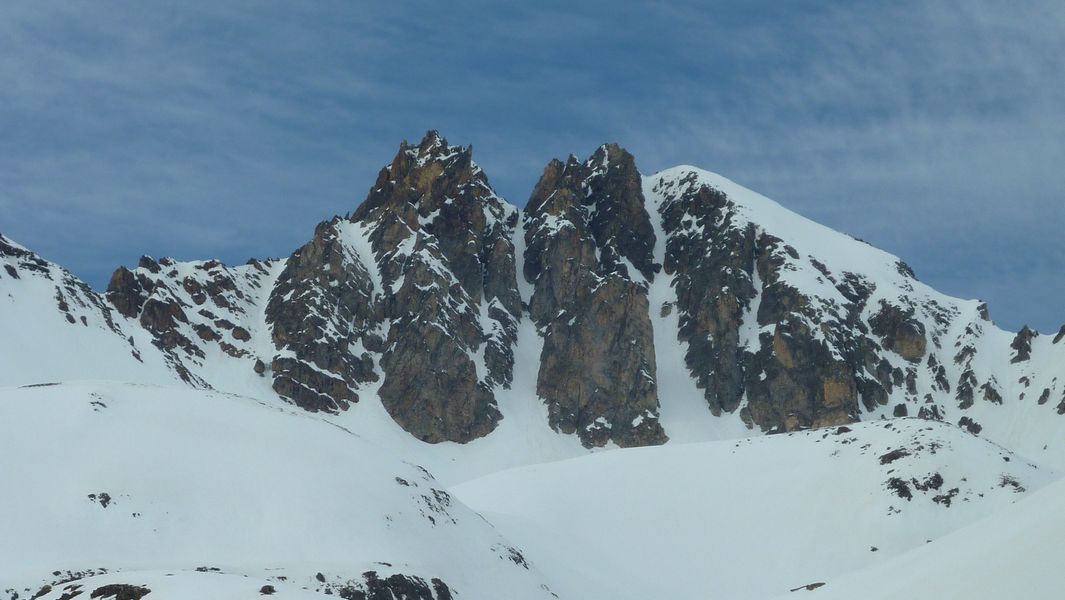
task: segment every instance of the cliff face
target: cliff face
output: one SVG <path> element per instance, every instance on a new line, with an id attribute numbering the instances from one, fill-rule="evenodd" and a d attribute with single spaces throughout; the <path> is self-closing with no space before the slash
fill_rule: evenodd
<path id="1" fill-rule="evenodd" d="M 481 169 L 472 160 L 472 149 L 451 146 L 433 131 L 417 146 L 403 145 L 392 163 L 381 171 L 371 193 L 349 221 L 366 235 L 369 267 L 377 270 L 380 288 L 375 312 L 388 327 L 378 361 L 384 378 L 378 392 L 386 409 L 396 422 L 418 438 L 430 442 L 453 441 L 465 442 L 489 434 L 501 417 L 492 391 L 495 386 L 508 386 L 511 380 L 516 324 L 521 315 L 521 301 L 517 291 L 512 240 L 518 212 L 495 195 Z"/>
<path id="2" fill-rule="evenodd" d="M 917 416 L 959 424 L 972 432 L 1008 430 L 1011 417 L 998 417 L 991 407 L 1065 414 L 1065 377 L 1060 384 L 1054 365 L 1065 364 L 1065 336 L 1043 336 L 1027 328 L 1016 334 L 1002 332 L 989 321 L 986 306 L 945 296 L 919 282 L 906 264 L 857 240 L 817 225 L 720 176 L 688 166 L 642 176 L 632 155 L 615 145 L 603 145 L 585 160 L 550 161 L 523 211 L 497 197 L 469 147 L 452 146 L 434 131 L 416 145 L 404 143 L 353 214 L 320 223 L 309 242 L 288 257 L 232 267 L 213 261 L 187 263 L 144 257 L 135 269 L 118 269 L 103 297 L 33 253 L 3 238 L 0 283 L 17 292 L 25 280 L 51 280 L 55 306 L 75 327 L 93 325 L 121 340 L 133 357 L 150 349 L 174 376 L 194 386 L 272 394 L 310 411 L 358 413 L 365 402 L 378 403 L 399 427 L 425 442 L 468 442 L 490 435 L 507 416 L 499 397 L 519 397 L 542 410 L 542 425 L 588 446 L 660 444 L 671 436 L 666 406 L 697 401 L 699 411 L 764 432 L 790 431 L 890 416 Z M 659 370 L 689 381 L 701 399 L 662 397 Z M 536 374 L 517 381 L 518 370 Z"/>
<path id="3" fill-rule="evenodd" d="M 662 443 L 666 438 L 659 421 L 654 345 L 647 295 L 647 282 L 660 267 L 652 263 L 655 237 L 642 193 L 641 180 L 631 155 L 616 146 L 608 145 L 600 148 L 583 163 L 572 157 L 565 164 L 552 160 L 537 185 L 527 207 L 524 222 L 524 277 L 533 287 L 528 314 L 544 337 L 536 393 L 548 404 L 550 425 L 558 431 L 577 434 L 585 445 L 600 446 L 611 440 L 623 446 Z"/>

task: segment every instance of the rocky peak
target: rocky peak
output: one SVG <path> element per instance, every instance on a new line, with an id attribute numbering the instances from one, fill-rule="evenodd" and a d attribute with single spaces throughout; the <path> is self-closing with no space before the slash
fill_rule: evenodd
<path id="1" fill-rule="evenodd" d="M 560 219 L 588 232 L 599 251 L 596 258 L 608 272 L 622 270 L 632 279 L 638 274 L 627 272 L 634 267 L 645 280 L 650 280 L 658 268 L 653 263 L 655 236 L 642 192 L 642 179 L 631 154 L 615 144 L 603 144 L 583 163 L 571 155 L 566 163 L 554 159 L 548 164 L 527 205 L 527 211 L 530 215 L 549 220 Z"/>
<path id="2" fill-rule="evenodd" d="M 487 288 L 489 299 L 496 298 L 513 314 L 520 312 L 520 303 L 511 274 L 504 272 L 507 268 L 500 254 L 506 252 L 512 230 L 517 223 L 517 210 L 496 195 L 483 171 L 472 161 L 472 147 L 452 146 L 435 131 L 429 131 L 418 146 L 403 143 L 393 161 L 381 171 L 366 199 L 350 218 L 354 222 L 373 222 L 378 232 L 373 241 L 375 253 L 379 255 L 393 251 L 403 242 L 423 234 L 433 240 L 459 282 L 474 301 L 480 301 Z M 399 273 L 386 267 L 386 279 L 390 281 Z"/>
<path id="3" fill-rule="evenodd" d="M 320 224 L 312 241 L 290 258 L 278 281 L 268 311 L 274 330 L 274 344 L 284 353 L 274 361 L 275 390 L 279 371 L 284 373 L 285 395 L 328 410 L 344 410 L 358 399 L 357 390 L 379 381 L 375 390 L 389 414 L 410 433 L 427 442 L 468 441 L 489 433 L 500 417 L 492 389 L 510 384 L 513 368 L 513 345 L 522 308 L 517 289 L 512 239 L 519 212 L 496 195 L 482 170 L 472 160 L 472 149 L 452 146 L 436 132 L 430 131 L 418 145 L 402 144 L 394 160 L 382 170 L 364 202 L 350 217 Z M 292 297 L 305 298 L 301 303 L 290 303 Z"/>
<path id="4" fill-rule="evenodd" d="M 452 146 L 435 131 L 429 131 L 418 145 L 412 145 L 404 141 L 392 161 L 379 172 L 378 178 L 364 202 L 358 207 L 353 216 L 353 221 L 361 221 L 383 206 L 402 213 L 407 210 L 405 205 L 413 206 L 423 216 L 439 208 L 447 198 L 456 198 L 472 184 L 487 186 L 487 178 L 472 160 L 472 147 Z"/>
<path id="5" fill-rule="evenodd" d="M 585 445 L 600 446 L 611 440 L 622 446 L 662 443 L 665 439 L 659 420 L 655 358 L 646 283 L 653 275 L 654 231 L 644 205 L 640 176 L 630 154 L 614 145 L 604 145 L 583 163 L 571 156 L 566 163 L 551 160 L 534 190 L 526 211 L 524 277 L 534 286 L 529 312 L 544 339 L 536 393 L 548 403 L 550 423 L 557 431 L 577 434 Z"/>

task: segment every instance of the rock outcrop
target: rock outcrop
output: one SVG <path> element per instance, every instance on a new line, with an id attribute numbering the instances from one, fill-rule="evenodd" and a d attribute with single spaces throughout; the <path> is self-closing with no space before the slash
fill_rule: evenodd
<path id="1" fill-rule="evenodd" d="M 258 300 L 270 276 L 272 264 L 254 261 L 240 267 L 229 267 L 216 260 L 189 262 L 179 262 L 167 257 L 157 260 L 144 255 L 133 270 L 121 267 L 113 273 L 105 295 L 108 302 L 124 317 L 137 321 L 152 337 L 152 343 L 163 352 L 174 371 L 185 381 L 201 387 L 212 387 L 200 373 L 207 364 L 216 360 L 219 354 L 247 363 L 244 368 L 251 368 L 257 358 L 248 328 L 237 323 L 248 323 L 259 316 Z"/>
<path id="2" fill-rule="evenodd" d="M 655 357 L 646 284 L 660 267 L 652 262 L 655 237 L 641 189 L 641 180 L 632 156 L 615 145 L 604 145 L 584 163 L 571 156 L 567 162 L 551 161 L 538 183 L 526 209 L 524 276 L 534 287 L 529 306 L 531 318 L 544 338 L 536 392 L 548 403 L 550 425 L 558 431 L 577 434 L 585 445 L 600 446 L 611 440 L 621 446 L 656 444 L 667 439 L 659 422 Z"/>
<path id="3" fill-rule="evenodd" d="M 482 170 L 472 160 L 472 148 L 451 146 L 435 132 L 429 132 L 418 146 L 403 144 L 393 162 L 382 170 L 367 199 L 351 217 L 351 222 L 365 233 L 374 267 L 380 267 L 379 313 L 389 324 L 380 363 L 384 378 L 378 393 L 387 411 L 402 427 L 425 442 L 469 441 L 489 433 L 501 417 L 491 389 L 510 384 L 513 368 L 513 345 L 522 308 L 515 277 L 514 249 L 511 241 L 518 213 L 495 194 Z"/>

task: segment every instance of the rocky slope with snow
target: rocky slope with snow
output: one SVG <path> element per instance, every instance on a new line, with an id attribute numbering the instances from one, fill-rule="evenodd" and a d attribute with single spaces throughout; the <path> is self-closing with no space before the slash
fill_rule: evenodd
<path id="1" fill-rule="evenodd" d="M 1059 381 L 1065 336 L 1002 332 L 989 319 L 985 305 L 944 296 L 920 282 L 904 261 L 814 223 L 720 176 L 688 166 L 642 177 L 631 154 L 614 145 L 603 145 L 586 160 L 551 161 L 523 211 L 498 198 L 468 148 L 454 146 L 432 131 L 417 145 L 404 144 L 354 213 L 321 223 L 308 243 L 287 258 L 231 267 L 212 261 L 187 263 L 144 257 L 135 269 L 119 268 L 102 297 L 58 267 L 5 240 L 2 289 L 55 307 L 40 319 L 21 319 L 11 330 L 31 338 L 42 319 L 105 328 L 143 359 L 145 339 L 177 378 L 192 385 L 260 396 L 266 390 L 308 411 L 358 412 L 360 402 L 381 403 L 398 425 L 421 441 L 465 443 L 491 435 L 504 417 L 497 398 L 513 388 L 519 327 L 529 321 L 537 332 L 521 353 L 538 352 L 536 384 L 515 391 L 547 408 L 546 428 L 577 437 L 584 446 L 661 444 L 674 434 L 662 420 L 663 403 L 694 402 L 693 398 L 662 397 L 663 372 L 673 379 L 666 387 L 699 389 L 701 411 L 756 432 L 790 431 L 892 416 L 915 416 L 952 423 L 1008 443 L 1022 420 L 1055 420 L 1065 412 L 1065 380 Z M 1041 432 L 1025 450 L 1065 457 L 1065 449 Z M 709 420 L 702 439 L 732 437 L 736 427 Z M 33 287 L 16 279 L 22 276 L 49 284 Z M 48 360 L 29 353 L 25 362 Z"/>

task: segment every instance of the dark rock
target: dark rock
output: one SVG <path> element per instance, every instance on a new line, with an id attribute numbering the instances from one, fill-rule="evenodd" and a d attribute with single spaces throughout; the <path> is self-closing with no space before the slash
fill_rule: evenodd
<path id="1" fill-rule="evenodd" d="M 953 500 L 960 492 L 959 488 L 955 487 L 950 489 L 944 494 L 935 495 L 932 499 L 935 503 L 943 505 L 947 507 L 951 506 Z"/>
<path id="2" fill-rule="evenodd" d="M 517 290 L 512 234 L 517 224 L 517 212 L 497 198 L 483 172 L 472 160 L 472 149 L 450 146 L 436 132 L 429 132 L 418 146 L 404 144 L 391 164 L 382 170 L 367 199 L 352 216 L 353 221 L 371 228 L 370 239 L 385 284 L 393 289 L 381 307 L 382 316 L 392 321 L 380 363 L 385 376 L 379 392 L 388 413 L 405 429 L 426 442 L 469 441 L 490 433 L 500 418 L 492 387 L 510 385 L 513 369 L 513 350 L 522 305 Z M 481 374 L 473 357 L 481 353 L 486 372 Z"/>
<path id="3" fill-rule="evenodd" d="M 556 160 L 547 166 L 528 203 L 525 226 L 526 247 L 523 274 L 534 287 L 529 314 L 545 337 L 537 383 L 537 394 L 547 402 L 550 425 L 558 431 L 577 434 L 586 446 L 600 446 L 612 441 L 622 446 L 657 444 L 667 439 L 658 421 L 656 369 L 646 283 L 655 273 L 652 257 L 655 240 L 633 157 L 615 145 L 605 145 L 583 163 L 572 157 L 564 164 Z"/>
<path id="4" fill-rule="evenodd" d="M 1009 475 L 1001 475 L 999 486 L 1004 488 L 1008 487 L 1012 488 L 1015 493 L 1022 493 L 1026 491 L 1026 488 L 1015 478 Z"/>
<path id="5" fill-rule="evenodd" d="M 659 208 L 666 237 L 664 273 L 673 275 L 680 329 L 678 339 L 687 343 L 685 362 L 700 388 L 704 389 L 710 409 L 715 415 L 735 411 L 739 406 L 744 393 L 745 373 L 754 370 L 747 352 L 740 347 L 739 333 L 745 313 L 758 293 L 754 285 L 756 235 L 755 230 L 731 228 L 730 202 L 724 194 L 710 187 L 682 184 L 686 187 L 655 188 L 667 198 Z M 761 417 L 755 416 L 756 424 L 766 423 Z"/>
<path id="6" fill-rule="evenodd" d="M 911 479 L 911 482 L 915 489 L 924 492 L 931 490 L 939 490 L 942 486 L 944 482 L 942 476 L 938 473 L 934 473 L 923 481 L 919 481 L 915 479 Z"/>
<path id="7" fill-rule="evenodd" d="M 997 404 L 1003 404 L 1003 399 L 1001 394 L 996 387 L 997 383 L 992 375 L 991 379 L 980 386 L 980 390 L 983 391 L 983 397 L 985 401 Z"/>
<path id="8" fill-rule="evenodd" d="M 374 354 L 384 378 L 378 392 L 387 411 L 403 428 L 425 442 L 470 441 L 491 432 L 500 418 L 492 387 L 510 385 L 513 369 L 513 350 L 522 306 L 516 283 L 512 235 L 517 223 L 517 211 L 503 203 L 493 192 L 483 172 L 473 163 L 471 149 L 451 146 L 433 131 L 418 145 L 403 144 L 393 162 L 382 171 L 367 198 L 349 220 L 338 219 L 319 225 L 314 240 L 291 257 L 274 290 L 267 311 L 277 347 L 296 354 L 274 359 L 274 388 L 297 404 L 317 410 L 345 410 L 355 399 L 356 386 L 376 379 Z M 343 238 L 348 235 L 367 235 L 373 255 L 353 257 Z M 360 346 L 366 351 L 355 357 L 348 349 Z M 375 289 L 378 272 L 383 289 Z M 486 373 L 477 372 L 482 360 Z"/>
<path id="9" fill-rule="evenodd" d="M 150 593 L 150 589 L 146 587 L 126 584 L 110 584 L 94 589 L 89 597 L 94 598 L 101 598 L 105 600 L 139 600 Z"/>
<path id="10" fill-rule="evenodd" d="M 158 262 L 155 261 L 152 257 L 144 255 L 139 258 L 138 267 L 146 270 L 154 274 L 157 274 L 161 272 L 161 268 Z"/>
<path id="11" fill-rule="evenodd" d="M 924 356 L 927 348 L 924 323 L 914 318 L 914 309 L 904 309 L 881 300 L 881 311 L 869 320 L 872 332 L 882 338 L 886 349 L 894 351 L 908 361 L 917 362 Z"/>
<path id="12" fill-rule="evenodd" d="M 276 591 L 273 585 L 263 585 L 258 592 L 262 595 L 273 595 Z"/>
<path id="13" fill-rule="evenodd" d="M 882 455 L 878 458 L 881 465 L 889 464 L 899 459 L 910 455 L 910 452 L 904 448 L 898 448 Z"/>
<path id="14" fill-rule="evenodd" d="M 912 500 L 913 495 L 908 483 L 897 477 L 892 477 L 887 481 L 886 485 L 890 491 L 891 491 L 899 497 L 907 500 L 908 501 Z"/>
<path id="15" fill-rule="evenodd" d="M 978 314 L 981 319 L 986 322 L 990 322 L 991 320 L 989 315 L 988 304 L 981 302 L 978 307 Z"/>
<path id="16" fill-rule="evenodd" d="M 149 294 L 149 290 L 145 290 L 133 272 L 121 266 L 113 274 L 109 282 L 106 292 L 107 299 L 123 316 L 134 318 L 139 314 L 142 307 Z"/>
<path id="17" fill-rule="evenodd" d="M 1049 400 L 1050 392 L 1050 388 L 1044 388 L 1037 402 L 1040 406 L 1044 404 Z"/>
<path id="18" fill-rule="evenodd" d="M 794 592 L 802 590 L 811 591 L 821 587 L 826 584 L 823 582 L 817 582 L 809 584 L 790 589 L 791 592 Z"/>
<path id="19" fill-rule="evenodd" d="M 714 414 L 736 411 L 745 395 L 749 403 L 740 417 L 766 431 L 785 431 L 850 423 L 858 419 L 861 403 L 869 410 L 888 402 L 888 387 L 902 384 L 905 378 L 878 355 L 879 346 L 865 335 L 869 329 L 859 319 L 875 285 L 852 273 L 833 276 L 824 264 L 811 258 L 811 264 L 833 283 L 849 304 L 829 306 L 790 285 L 784 275 L 801 256 L 793 247 L 745 222 L 725 193 L 698 182 L 694 173 L 674 181 L 662 181 L 655 190 L 664 196 L 660 209 L 667 238 L 664 271 L 674 277 L 680 326 L 679 339 L 687 344 L 686 363 Z M 757 340 L 740 340 L 740 328 L 749 318 L 757 321 L 750 330 L 761 332 Z M 903 328 L 898 336 L 904 352 L 911 345 Z"/>
<path id="20" fill-rule="evenodd" d="M 396 599 L 413 600 L 453 600 L 453 596 L 449 587 L 441 580 L 433 577 L 428 583 L 420 577 L 394 574 L 382 579 L 375 571 L 369 571 L 363 574 L 363 581 L 357 583 L 353 582 L 337 588 L 337 595 L 346 600 L 392 600 Z"/>
<path id="21" fill-rule="evenodd" d="M 221 339 L 217 332 L 208 326 L 201 323 L 198 323 L 193 326 L 199 338 L 204 341 L 216 341 Z"/>
<path id="22" fill-rule="evenodd" d="M 982 426 L 968 416 L 962 416 L 958 422 L 958 426 L 975 435 L 980 433 L 982 429 Z"/>
<path id="23" fill-rule="evenodd" d="M 1031 346 L 1032 340 L 1039 334 L 1025 325 L 1015 337 L 1010 346 L 1016 353 L 1011 359 L 1010 363 L 1016 363 L 1029 360 L 1031 356 Z"/>
<path id="24" fill-rule="evenodd" d="M 340 240 L 339 219 L 318 225 L 313 239 L 289 258 L 270 296 L 266 311 L 267 322 L 272 325 L 272 339 L 277 349 L 290 351 L 293 356 L 277 356 L 272 362 L 273 388 L 279 395 L 308 410 L 334 412 L 346 409 L 359 399 L 355 389 L 358 384 L 377 380 L 372 359 L 367 355 L 356 356 L 349 349 L 379 321 L 372 304 L 373 288 L 371 277 L 361 263 L 349 260 L 346 248 Z M 300 298 L 299 302 L 289 302 L 288 298 Z"/>
<path id="25" fill-rule="evenodd" d="M 943 417 L 938 406 L 933 404 L 934 405 L 927 405 L 923 406 L 919 409 L 918 418 L 926 420 L 942 421 Z"/>

